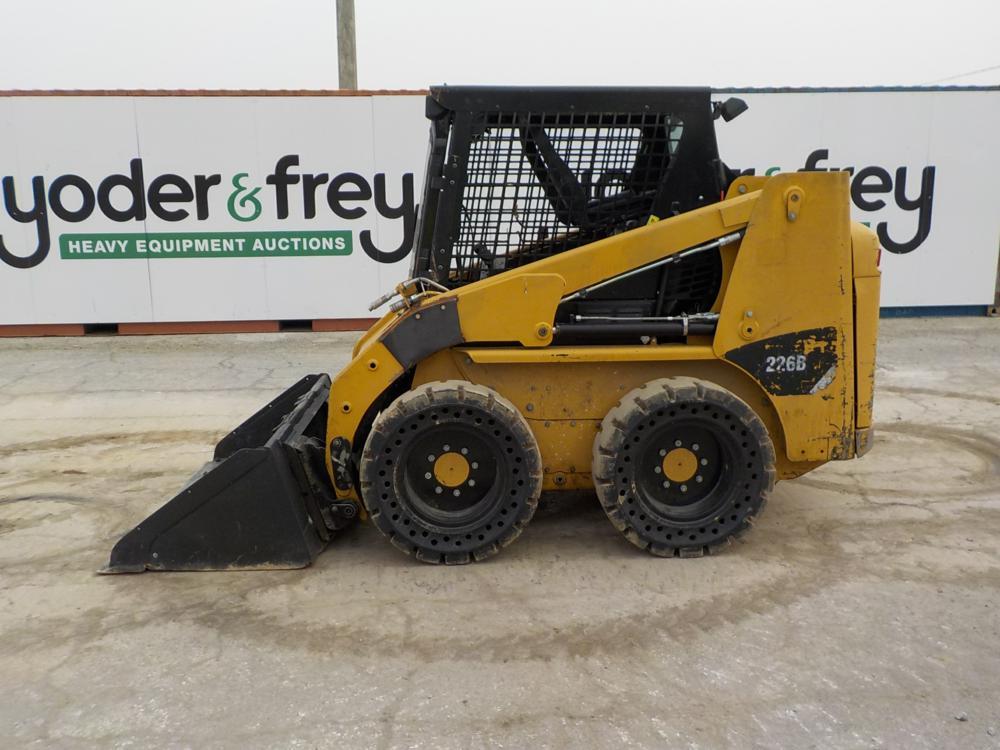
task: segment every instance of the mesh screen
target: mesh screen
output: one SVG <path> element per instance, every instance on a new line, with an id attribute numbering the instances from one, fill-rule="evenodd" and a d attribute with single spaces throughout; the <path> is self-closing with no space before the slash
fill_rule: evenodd
<path id="1" fill-rule="evenodd" d="M 488 113 L 473 135 L 467 166 L 467 180 L 462 194 L 459 235 L 452 249 L 450 277 L 453 282 L 464 283 L 603 238 L 646 222 L 650 214 L 655 196 L 671 164 L 683 127 L 681 120 L 664 113 L 617 114 L 601 113 L 560 114 Z"/>

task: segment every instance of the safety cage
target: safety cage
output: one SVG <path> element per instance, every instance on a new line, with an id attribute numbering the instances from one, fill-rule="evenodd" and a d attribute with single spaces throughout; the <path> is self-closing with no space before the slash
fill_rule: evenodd
<path id="1" fill-rule="evenodd" d="M 436 87 L 427 96 L 427 115 L 431 122 L 431 140 L 412 276 L 429 276 L 452 288 L 718 200 L 734 174 L 719 160 L 708 88 L 568 88 Z M 652 270 L 611 285 L 581 304 L 590 312 L 643 315 L 699 312 L 713 303 L 722 276 L 718 253 L 709 253 L 666 269 Z"/>

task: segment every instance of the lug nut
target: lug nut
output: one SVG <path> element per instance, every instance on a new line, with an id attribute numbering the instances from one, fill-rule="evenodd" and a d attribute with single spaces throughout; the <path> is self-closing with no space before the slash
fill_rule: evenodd
<path id="1" fill-rule="evenodd" d="M 682 441 L 680 440 L 675 440 L 674 444 L 676 448 L 677 447 L 681 447 L 682 445 Z"/>
<path id="2" fill-rule="evenodd" d="M 432 462 L 435 460 L 435 456 L 433 454 L 429 454 L 427 458 L 428 462 Z"/>
<path id="3" fill-rule="evenodd" d="M 682 484 L 680 488 L 681 490 L 681 492 L 687 492 L 687 486 L 686 484 Z"/>
<path id="4" fill-rule="evenodd" d="M 428 472 L 424 475 L 426 480 L 427 478 L 428 480 L 432 478 L 432 473 L 430 472 Z"/>
<path id="5" fill-rule="evenodd" d="M 661 449 L 659 452 L 659 454 L 661 457 L 665 456 L 667 452 L 665 449 Z"/>
<path id="6" fill-rule="evenodd" d="M 435 493 L 438 494 L 442 494 L 443 490 L 443 488 L 439 486 L 438 485 L 435 489 Z"/>
<path id="7" fill-rule="evenodd" d="M 708 462 L 707 459 L 703 458 L 702 458 L 700 462 L 702 466 L 707 466 Z"/>
<path id="8" fill-rule="evenodd" d="M 696 443 L 695 442 L 692 446 L 692 450 L 694 451 L 698 451 L 700 447 L 700 445 Z"/>

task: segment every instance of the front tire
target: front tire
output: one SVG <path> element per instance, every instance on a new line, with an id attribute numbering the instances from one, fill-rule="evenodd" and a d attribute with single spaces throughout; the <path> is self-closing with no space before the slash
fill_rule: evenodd
<path id="1" fill-rule="evenodd" d="M 606 416 L 594 443 L 593 476 L 598 496 L 609 519 L 631 543 L 658 556 L 699 556 L 728 544 L 749 528 L 763 509 L 775 480 L 775 453 L 766 428 L 755 412 L 744 402 L 718 385 L 685 377 L 654 380 L 630 392 Z"/>
<path id="2" fill-rule="evenodd" d="M 514 541 L 535 513 L 542 484 L 542 465 L 538 445 L 525 419 L 510 402 L 491 389 L 464 381 L 448 381 L 424 385 L 397 398 L 376 420 L 366 442 L 360 465 L 361 492 L 373 524 L 399 549 L 427 563 L 461 564 L 486 559 Z"/>

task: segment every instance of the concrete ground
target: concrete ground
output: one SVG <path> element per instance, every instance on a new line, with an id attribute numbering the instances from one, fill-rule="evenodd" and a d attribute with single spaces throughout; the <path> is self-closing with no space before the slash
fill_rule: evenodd
<path id="1" fill-rule="evenodd" d="M 551 501 L 514 545 L 488 563 L 456 568 L 423 566 L 398 553 L 369 525 L 348 531 L 308 570 L 285 572 L 95 576 L 116 539 L 173 493 L 208 456 L 217 438 L 305 372 L 335 371 L 347 360 L 352 334 L 0 340 L 0 747 L 510 747 L 706 747 L 1000 748 L 1000 321 L 987 319 L 883 320 L 878 378 L 876 447 L 861 461 L 833 463 L 797 481 L 780 483 L 754 533 L 718 557 L 667 561 L 642 554 L 618 536 L 591 495 Z"/>

